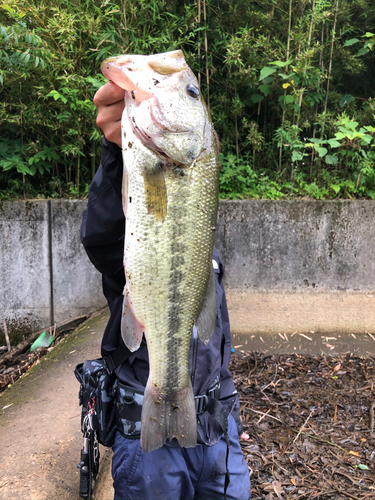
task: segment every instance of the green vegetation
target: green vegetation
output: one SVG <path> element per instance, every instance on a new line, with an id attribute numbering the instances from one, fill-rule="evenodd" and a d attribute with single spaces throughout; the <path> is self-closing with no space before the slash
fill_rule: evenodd
<path id="1" fill-rule="evenodd" d="M 375 111 L 373 70 L 375 63 L 375 3 L 371 0 L 118 0 L 86 0 L 81 2 L 54 0 L 5 0 L 0 6 L 0 198 L 84 196 L 99 161 L 101 132 L 95 125 L 96 110 L 92 102 L 93 94 L 105 81 L 100 72 L 100 64 L 106 57 L 122 53 L 154 53 L 182 48 L 188 63 L 199 77 L 204 96 L 221 140 L 222 154 L 221 198 L 265 198 L 278 199 L 284 197 L 337 198 L 375 198 Z"/>

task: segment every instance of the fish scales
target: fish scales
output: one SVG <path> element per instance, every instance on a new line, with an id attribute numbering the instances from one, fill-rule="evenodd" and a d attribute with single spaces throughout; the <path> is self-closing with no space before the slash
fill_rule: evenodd
<path id="1" fill-rule="evenodd" d="M 212 252 L 217 212 L 219 166 L 215 134 L 201 97 L 198 102 L 194 93 L 199 92 L 195 77 L 187 66 L 180 51 L 155 56 L 121 56 L 107 61 L 102 65 L 103 74 L 126 89 L 125 108 L 122 120 L 124 171 L 123 199 L 126 216 L 126 232 L 124 254 L 126 281 L 122 333 L 125 342 L 132 351 L 138 349 L 144 331 L 147 340 L 150 368 L 142 413 L 141 445 L 145 451 L 151 451 L 176 437 L 181 446 L 195 446 L 197 437 L 195 407 L 188 366 L 192 325 L 196 324 L 201 339 L 207 341 L 212 333 L 216 316 L 216 305 L 212 266 Z M 126 69 L 130 67 L 140 75 L 131 81 Z M 114 75 L 108 68 L 112 64 L 123 72 Z M 161 81 L 158 91 L 154 90 L 152 80 Z M 173 111 L 169 123 L 166 117 L 170 107 Z"/>

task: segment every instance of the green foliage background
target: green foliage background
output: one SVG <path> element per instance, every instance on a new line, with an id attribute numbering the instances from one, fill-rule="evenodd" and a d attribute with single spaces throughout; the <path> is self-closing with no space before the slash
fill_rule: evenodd
<path id="1" fill-rule="evenodd" d="M 100 158 L 100 132 L 95 125 L 96 110 L 92 102 L 93 94 L 105 81 L 100 72 L 100 63 L 108 56 L 126 53 L 149 54 L 182 48 L 194 72 L 199 75 L 202 90 L 221 140 L 222 150 L 221 198 L 279 198 L 288 197 L 337 198 L 375 198 L 374 58 L 375 30 L 375 3 L 371 0 L 103 0 L 50 0 L 34 1 L 4 0 L 0 7 L 0 198 L 29 197 L 84 196 Z"/>

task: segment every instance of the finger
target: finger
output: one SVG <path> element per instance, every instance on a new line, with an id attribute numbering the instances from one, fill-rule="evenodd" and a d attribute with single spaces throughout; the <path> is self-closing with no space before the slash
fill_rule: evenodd
<path id="1" fill-rule="evenodd" d="M 107 123 L 116 122 L 121 120 L 122 114 L 124 107 L 124 101 L 120 101 L 109 106 L 98 107 L 97 125 L 103 130 L 103 126 Z"/>
<path id="2" fill-rule="evenodd" d="M 121 121 L 117 121 L 119 122 L 113 122 L 109 124 L 104 128 L 102 129 L 105 136 L 107 140 L 118 145 L 120 147 L 122 147 L 121 140 Z"/>
<path id="3" fill-rule="evenodd" d="M 112 82 L 108 82 L 99 89 L 96 93 L 93 100 L 96 107 L 105 106 L 109 106 L 115 103 L 120 101 L 124 101 L 125 90 L 121 88 Z"/>

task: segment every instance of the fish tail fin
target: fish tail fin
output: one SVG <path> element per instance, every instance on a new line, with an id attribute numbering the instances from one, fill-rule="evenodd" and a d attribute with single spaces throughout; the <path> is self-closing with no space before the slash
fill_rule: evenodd
<path id="1" fill-rule="evenodd" d="M 161 397 L 147 385 L 145 392 L 142 411 L 141 436 L 141 444 L 143 451 L 148 452 L 152 451 L 164 445 L 167 440 L 172 441 L 173 437 L 177 439 L 180 446 L 187 448 L 196 446 L 197 442 L 197 434 L 196 413 L 193 392 L 191 386 L 182 390 L 173 398 L 165 399 Z"/>

